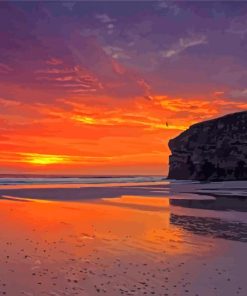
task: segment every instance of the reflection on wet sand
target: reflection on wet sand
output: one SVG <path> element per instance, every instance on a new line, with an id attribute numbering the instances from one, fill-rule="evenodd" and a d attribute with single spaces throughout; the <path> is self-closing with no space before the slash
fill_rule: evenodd
<path id="1" fill-rule="evenodd" d="M 244 261 L 246 250 L 246 224 L 217 218 L 198 217 L 197 214 L 209 209 L 203 201 L 184 201 L 182 194 L 179 200 L 169 202 L 169 198 L 162 196 L 162 188 L 154 195 L 155 186 L 146 187 L 94 189 L 90 188 L 78 188 L 55 190 L 32 188 L 4 190 L 0 192 L 4 198 L 0 202 L 0 225 L 7 226 L 8 231 L 0 231 L 0 295 L 25 296 L 92 296 L 99 295 L 116 296 L 120 295 L 173 296 L 189 295 L 212 296 L 221 296 L 246 295 L 247 288 L 245 274 L 246 263 Z M 213 204 L 210 200 L 211 208 L 219 207 L 219 203 Z M 190 208 L 190 214 L 186 214 L 186 208 L 189 202 Z"/>
<path id="2" fill-rule="evenodd" d="M 184 285 L 191 275 L 183 275 L 183 280 L 174 274 L 177 268 L 183 273 L 186 269 L 184 255 L 196 252 L 196 246 L 188 236 L 184 241 L 183 229 L 169 227 L 169 212 L 163 211 L 159 212 L 147 211 L 140 209 L 119 207 L 117 202 L 113 205 L 97 203 L 81 203 L 45 202 L 36 201 L 25 203 L 4 200 L 0 204 L 0 224 L 8 224 L 8 232 L 1 233 L 0 248 L 2 254 L 0 274 L 0 285 L 0 291 L 12 296 L 25 295 L 96 295 L 101 294 L 114 295 L 164 295 L 164 289 L 168 294 L 172 289 L 172 285 L 177 285 L 173 289 L 178 291 L 190 288 Z M 207 254 L 211 247 L 206 241 L 201 251 Z M 125 197 L 128 205 L 135 200 L 131 197 Z M 152 206 L 152 199 L 148 197 L 146 206 Z M 144 197 L 141 203 L 138 199 L 135 203 L 145 205 Z M 179 256 L 176 260 L 172 260 L 173 256 Z"/>

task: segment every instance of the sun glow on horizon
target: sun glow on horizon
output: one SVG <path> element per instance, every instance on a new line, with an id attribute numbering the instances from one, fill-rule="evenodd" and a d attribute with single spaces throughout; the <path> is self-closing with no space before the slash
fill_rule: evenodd
<path id="1" fill-rule="evenodd" d="M 26 163 L 29 163 L 35 165 L 49 165 L 53 164 L 66 163 L 70 162 L 70 160 L 68 156 L 58 155 L 41 154 L 35 153 L 23 153 L 24 158 L 25 157 L 23 161 Z"/>

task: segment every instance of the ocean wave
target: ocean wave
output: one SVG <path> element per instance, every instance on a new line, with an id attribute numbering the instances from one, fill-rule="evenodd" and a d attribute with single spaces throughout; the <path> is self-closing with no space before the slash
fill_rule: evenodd
<path id="1" fill-rule="evenodd" d="M 17 185 L 40 184 L 100 184 L 123 183 L 134 183 L 157 182 L 165 181 L 165 177 L 161 176 L 99 176 L 93 177 L 95 176 L 72 177 L 68 176 L 56 177 L 58 176 L 53 177 L 49 176 L 50 177 L 41 176 L 43 177 L 35 177 L 25 176 L 27 177 L 19 176 L 13 177 L 0 177 L 0 185 Z"/>

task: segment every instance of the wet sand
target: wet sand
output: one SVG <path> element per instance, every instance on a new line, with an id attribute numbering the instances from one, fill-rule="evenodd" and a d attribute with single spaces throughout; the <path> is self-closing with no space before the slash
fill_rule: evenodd
<path id="1" fill-rule="evenodd" d="M 179 200 L 184 201 L 184 197 L 196 200 L 199 196 L 182 194 L 175 196 L 177 204 L 170 202 L 169 195 L 163 194 L 168 190 L 161 185 L 144 187 L 139 186 L 131 188 L 127 186 L 123 188 L 116 187 L 103 190 L 67 188 L 56 189 L 48 188 L 17 188 L 1 189 L 0 212 L 1 231 L 0 236 L 0 295 L 18 296 L 23 295 L 30 296 L 49 295 L 53 296 L 72 295 L 90 296 L 99 295 L 178 295 L 198 295 L 202 296 L 219 295 L 247 295 L 246 270 L 247 261 L 246 256 L 247 221 L 245 213 L 201 208 L 190 208 L 183 203 L 179 205 Z"/>

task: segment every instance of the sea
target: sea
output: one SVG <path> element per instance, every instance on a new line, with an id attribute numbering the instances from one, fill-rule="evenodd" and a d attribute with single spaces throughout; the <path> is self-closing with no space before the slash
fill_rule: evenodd
<path id="1" fill-rule="evenodd" d="M 0 186 L 3 185 L 38 185 L 61 184 L 109 184 L 142 183 L 152 182 L 154 183 L 166 181 L 166 176 L 149 176 L 137 175 L 133 176 L 125 175 L 113 175 L 115 176 L 107 175 L 62 175 L 45 175 L 23 174 L 2 174 L 0 177 Z"/>

